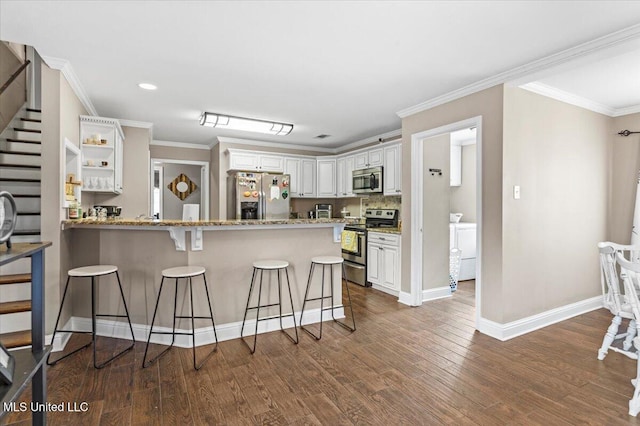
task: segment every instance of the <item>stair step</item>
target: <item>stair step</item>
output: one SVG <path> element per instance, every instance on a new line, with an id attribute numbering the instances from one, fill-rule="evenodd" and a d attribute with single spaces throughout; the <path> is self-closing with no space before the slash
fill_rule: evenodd
<path id="1" fill-rule="evenodd" d="M 22 312 L 27 312 L 31 310 L 31 300 L 20 300 L 16 301 L 6 302 L 0 303 L 0 315 L 7 314 L 17 313 Z"/>
<path id="2" fill-rule="evenodd" d="M 26 108 L 26 111 L 31 112 L 40 113 L 43 111 L 40 109 Z"/>
<path id="3" fill-rule="evenodd" d="M 0 334 L 0 342 L 8 349 L 31 345 L 31 330 L 23 330 L 25 331 L 20 331 L 2 334 Z"/>
<path id="4" fill-rule="evenodd" d="M 41 214 L 41 212 L 22 212 L 18 211 L 17 214 L 19 216 L 40 216 Z"/>
<path id="5" fill-rule="evenodd" d="M 37 183 L 42 181 L 39 179 L 29 179 L 11 178 L 0 178 L 0 182 L 30 182 Z"/>
<path id="6" fill-rule="evenodd" d="M 20 128 L 14 127 L 14 131 L 19 132 L 36 133 L 42 133 L 41 130 L 24 128 Z"/>
<path id="7" fill-rule="evenodd" d="M 11 138 L 7 138 L 6 141 L 9 142 L 17 143 L 34 144 L 41 144 L 41 141 L 30 140 L 22 139 Z"/>
<path id="8" fill-rule="evenodd" d="M 12 196 L 15 198 L 39 198 L 42 196 L 39 194 L 18 194 L 12 193 Z"/>
<path id="9" fill-rule="evenodd" d="M 12 164 L 8 163 L 6 164 L 0 163 L 0 167 L 11 168 L 20 168 L 37 169 L 41 169 L 41 165 L 18 164 Z"/>
<path id="10" fill-rule="evenodd" d="M 27 274 L 20 274 L 4 275 L 0 276 L 0 285 L 12 284 L 25 283 L 31 282 L 31 274 L 25 273 Z"/>
<path id="11" fill-rule="evenodd" d="M 15 155 L 34 156 L 41 156 L 41 153 L 39 152 L 18 151 L 3 150 L 0 150 L 0 154 Z"/>
<path id="12" fill-rule="evenodd" d="M 41 121 L 40 119 L 24 118 L 19 119 L 22 121 L 28 122 L 41 123 Z"/>
<path id="13" fill-rule="evenodd" d="M 39 230 L 15 230 L 12 235 L 19 236 L 39 235 L 40 235 L 41 231 Z"/>

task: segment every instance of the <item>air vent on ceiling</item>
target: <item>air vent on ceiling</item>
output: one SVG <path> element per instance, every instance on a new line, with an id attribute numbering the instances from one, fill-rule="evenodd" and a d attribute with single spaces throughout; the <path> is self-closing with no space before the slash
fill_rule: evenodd
<path id="1" fill-rule="evenodd" d="M 323 139 L 331 136 L 332 135 L 324 134 L 320 134 L 314 137 L 318 139 Z"/>

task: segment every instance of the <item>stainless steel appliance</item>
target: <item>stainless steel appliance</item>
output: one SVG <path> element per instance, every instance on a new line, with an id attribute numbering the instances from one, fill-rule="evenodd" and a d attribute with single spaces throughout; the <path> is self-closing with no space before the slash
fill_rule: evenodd
<path id="1" fill-rule="evenodd" d="M 357 233 L 357 245 L 355 250 L 350 251 L 343 249 L 342 256 L 345 260 L 344 264 L 348 280 L 364 286 L 372 286 L 367 280 L 367 230 L 374 230 L 377 228 L 397 228 L 399 221 L 399 211 L 396 209 L 367 209 L 365 213 L 366 224 L 360 225 L 349 225 L 345 226 L 345 230 L 351 230 Z"/>
<path id="2" fill-rule="evenodd" d="M 330 204 L 316 204 L 315 207 L 315 218 L 319 219 L 322 218 L 332 218 L 332 205 Z"/>
<path id="3" fill-rule="evenodd" d="M 356 249 L 351 251 L 342 249 L 342 256 L 344 260 L 346 279 L 354 283 L 364 286 L 371 286 L 371 284 L 366 281 L 366 266 L 367 244 L 367 232 L 365 226 L 349 225 L 345 226 L 345 230 L 356 232 Z"/>
<path id="4" fill-rule="evenodd" d="M 253 219 L 288 219 L 290 207 L 289 189 L 290 176 L 286 174 L 278 174 L 243 172 L 238 172 L 228 177 L 228 218 L 244 220 Z"/>
<path id="5" fill-rule="evenodd" d="M 356 194 L 360 194 L 383 193 L 383 185 L 382 181 L 383 175 L 383 168 L 381 166 L 366 169 L 354 170 L 352 174 L 353 192 Z"/>

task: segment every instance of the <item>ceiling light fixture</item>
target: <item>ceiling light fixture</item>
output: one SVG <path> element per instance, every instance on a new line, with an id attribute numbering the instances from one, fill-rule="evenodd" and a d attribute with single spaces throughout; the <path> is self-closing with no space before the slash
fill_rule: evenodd
<path id="1" fill-rule="evenodd" d="M 256 119 L 246 118 L 207 112 L 203 112 L 200 118 L 200 125 L 211 127 L 248 131 L 276 135 L 287 135 L 293 130 L 293 125 L 284 123 L 274 122 Z"/>
<path id="2" fill-rule="evenodd" d="M 143 89 L 148 90 L 157 90 L 157 86 L 153 84 L 149 83 L 139 83 L 138 86 Z"/>

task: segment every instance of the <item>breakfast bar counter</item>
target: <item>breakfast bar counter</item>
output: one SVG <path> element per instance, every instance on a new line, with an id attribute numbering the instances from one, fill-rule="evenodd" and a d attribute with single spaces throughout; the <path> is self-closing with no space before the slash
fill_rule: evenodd
<path id="1" fill-rule="evenodd" d="M 96 264 L 109 264 L 118 266 L 137 341 L 145 340 L 151 320 L 163 269 L 179 266 L 197 265 L 205 267 L 219 340 L 238 338 L 253 272 L 252 263 L 258 260 L 277 259 L 289 262 L 288 270 L 296 314 L 301 311 L 312 256 L 341 256 L 340 233 L 346 224 L 354 223 L 353 219 L 317 219 L 218 221 L 164 221 L 125 219 L 92 220 L 83 219 L 62 221 L 63 233 L 70 249 L 70 266 L 75 267 Z M 73 288 L 73 303 L 72 320 L 81 323 L 91 317 L 89 286 L 78 285 Z M 107 312 L 124 311 L 114 286 L 99 286 L 99 311 Z M 171 279 L 165 300 L 160 303 L 156 324 L 171 328 L 173 308 L 173 283 Z M 98 325 L 99 334 L 127 337 L 127 328 L 121 323 L 102 319 Z M 211 343 L 213 334 L 205 321 L 196 321 L 197 345 Z M 203 287 L 194 279 L 194 297 L 196 316 L 207 309 Z M 188 315 L 186 286 L 179 286 L 178 295 L 178 315 Z M 334 290 L 336 297 L 336 306 L 340 305 L 342 291 L 340 268 L 334 268 Z M 277 279 L 265 275 L 265 284 L 270 290 L 270 300 L 277 301 Z M 305 323 L 319 321 L 319 308 L 305 312 Z M 262 331 L 275 330 L 280 324 L 276 321 L 262 321 L 259 326 Z M 184 320 L 177 328 L 189 329 L 190 325 Z M 190 345 L 190 341 L 177 339 L 176 344 Z M 337 318 L 344 315 L 340 306 L 335 312 Z M 276 313 L 261 310 L 261 316 Z M 290 318 L 285 323 L 285 327 L 293 325 Z M 331 317 L 330 312 L 326 312 L 324 318 Z M 283 284 L 286 290 L 286 280 L 283 275 Z M 319 282 L 313 286 L 319 289 Z"/>

